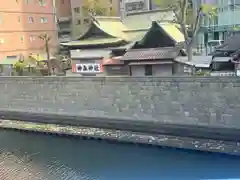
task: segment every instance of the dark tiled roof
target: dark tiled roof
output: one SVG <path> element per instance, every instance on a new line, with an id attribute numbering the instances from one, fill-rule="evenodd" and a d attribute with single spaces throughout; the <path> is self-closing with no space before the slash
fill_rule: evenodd
<path id="1" fill-rule="evenodd" d="M 231 52 L 238 51 L 236 50 L 240 49 L 240 33 L 237 33 L 235 34 L 226 40 L 224 41 L 226 42 L 222 43 L 224 44 L 216 48 L 216 51 L 225 51 L 229 52 L 227 51 Z"/>
<path id="2" fill-rule="evenodd" d="M 215 51 L 211 54 L 213 58 L 216 57 L 228 57 L 229 55 L 229 53 L 227 52 L 222 51 L 218 50 Z"/>
<path id="3" fill-rule="evenodd" d="M 238 50 L 231 54 L 232 57 L 237 56 L 239 56 L 240 54 L 240 47 Z"/>
<path id="4" fill-rule="evenodd" d="M 212 60 L 212 57 L 210 56 L 193 56 L 192 61 L 188 61 L 188 57 L 180 57 L 182 56 L 175 58 L 174 62 L 175 61 L 179 63 L 188 64 L 186 65 L 194 66 L 198 68 L 209 68 L 211 64 Z"/>
<path id="5" fill-rule="evenodd" d="M 161 48 L 143 49 L 134 49 L 127 51 L 123 57 L 122 56 L 122 60 L 148 60 L 165 59 L 174 59 L 179 53 L 179 49 L 171 47 L 166 47 L 168 48 Z"/>
<path id="6" fill-rule="evenodd" d="M 148 60 L 147 61 L 143 61 L 131 62 L 127 65 L 131 65 L 129 66 L 134 65 L 158 65 L 165 64 L 163 65 L 168 64 L 173 64 L 173 61 L 169 61 L 159 60 L 152 61 Z"/>

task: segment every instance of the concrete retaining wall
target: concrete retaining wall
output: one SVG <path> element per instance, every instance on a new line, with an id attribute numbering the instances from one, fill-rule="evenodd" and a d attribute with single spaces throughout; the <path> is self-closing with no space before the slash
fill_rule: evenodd
<path id="1" fill-rule="evenodd" d="M 98 118 L 102 119 L 107 118 L 117 119 L 120 121 L 125 119 L 142 121 L 151 123 L 155 122 L 186 125 L 197 125 L 215 127 L 240 128 L 240 78 L 210 78 L 174 77 L 164 78 L 156 77 L 152 78 L 114 77 L 0 77 L 0 109 L 2 112 L 12 110 L 21 112 L 54 113 L 61 113 L 71 115 Z"/>

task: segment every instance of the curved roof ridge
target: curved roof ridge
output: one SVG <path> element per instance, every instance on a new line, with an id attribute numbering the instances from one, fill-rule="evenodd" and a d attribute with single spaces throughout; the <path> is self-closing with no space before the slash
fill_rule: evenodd
<path id="1" fill-rule="evenodd" d="M 124 32 L 122 31 L 127 30 L 127 28 L 122 21 L 120 17 L 116 17 L 100 16 L 95 16 L 92 22 L 95 26 L 103 31 L 107 34 L 113 37 L 120 38 L 122 38 L 124 40 L 128 40 L 128 38 Z"/>
<path id="2" fill-rule="evenodd" d="M 161 29 L 173 39 L 176 43 L 180 43 L 185 41 L 183 33 L 182 34 L 181 30 L 179 30 L 178 26 L 177 28 L 178 24 L 177 23 L 163 22 L 164 23 L 155 21 L 153 22 L 157 23 L 157 25 L 161 27 Z"/>
<path id="3" fill-rule="evenodd" d="M 120 17 L 110 16 L 94 16 L 93 18 L 96 20 L 120 20 L 121 22 L 121 18 Z"/>
<path id="4" fill-rule="evenodd" d="M 134 29 L 126 29 L 122 31 L 126 33 L 129 32 L 133 32 L 146 31 L 150 29 L 151 28 L 138 28 Z"/>
<path id="5" fill-rule="evenodd" d="M 166 9 L 161 9 L 147 10 L 139 10 L 141 11 L 127 13 L 126 16 L 138 15 L 143 14 L 160 13 L 158 12 L 173 12 L 173 10 L 168 8 L 164 8 Z"/>
<path id="6" fill-rule="evenodd" d="M 92 16 L 91 19 L 91 24 L 87 31 L 85 32 L 77 38 L 75 39 L 79 40 L 87 34 L 87 33 L 93 25 L 100 29 L 102 31 L 111 36 L 116 38 L 120 38 L 124 40 L 126 40 L 128 39 L 126 35 L 125 35 L 123 31 L 126 30 L 127 30 L 127 28 L 123 23 L 120 17 L 102 16 Z M 112 28 L 109 28 L 110 27 Z"/>

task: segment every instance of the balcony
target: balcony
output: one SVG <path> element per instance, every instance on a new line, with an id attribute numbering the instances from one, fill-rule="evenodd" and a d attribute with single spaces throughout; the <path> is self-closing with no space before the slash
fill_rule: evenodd
<path id="1" fill-rule="evenodd" d="M 71 27 L 66 27 L 62 28 L 58 28 L 58 32 L 71 32 L 72 31 Z"/>
<path id="2" fill-rule="evenodd" d="M 234 25 L 219 25 L 205 26 L 201 26 L 200 29 L 201 32 L 223 32 L 227 31 L 229 32 L 240 31 L 240 24 L 236 24 Z"/>
<path id="3" fill-rule="evenodd" d="M 65 43 L 71 41 L 71 36 L 69 36 L 71 35 L 67 36 L 63 37 L 65 36 L 60 36 L 58 39 L 59 43 Z"/>
<path id="4" fill-rule="evenodd" d="M 71 22 L 59 22 L 58 24 L 57 31 L 62 34 L 71 33 L 72 29 L 72 25 Z"/>
<path id="5" fill-rule="evenodd" d="M 58 17 L 58 22 L 67 22 L 71 21 L 71 17 Z"/>

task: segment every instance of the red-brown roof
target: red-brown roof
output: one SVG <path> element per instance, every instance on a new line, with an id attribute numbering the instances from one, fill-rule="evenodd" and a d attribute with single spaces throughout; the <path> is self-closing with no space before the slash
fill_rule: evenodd
<path id="1" fill-rule="evenodd" d="M 122 61 L 121 60 L 122 56 L 117 56 L 119 57 L 115 57 L 107 59 L 103 59 L 103 65 L 121 65 L 125 63 Z"/>

